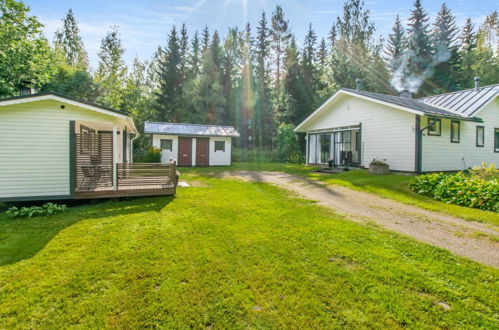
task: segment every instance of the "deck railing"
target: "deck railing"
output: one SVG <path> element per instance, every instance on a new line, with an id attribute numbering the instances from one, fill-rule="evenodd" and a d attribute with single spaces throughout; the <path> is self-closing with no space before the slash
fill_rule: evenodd
<path id="1" fill-rule="evenodd" d="M 118 189 L 142 189 L 146 187 L 149 188 L 172 188 L 176 186 L 176 168 L 174 163 L 167 164 L 157 163 L 116 163 L 117 177 L 117 185 Z"/>

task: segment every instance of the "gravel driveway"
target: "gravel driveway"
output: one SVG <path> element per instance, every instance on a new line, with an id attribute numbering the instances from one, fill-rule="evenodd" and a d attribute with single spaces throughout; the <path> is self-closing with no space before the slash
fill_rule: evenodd
<path id="1" fill-rule="evenodd" d="M 363 192 L 340 186 L 329 186 L 323 183 L 280 172 L 261 172 L 238 171 L 234 172 L 221 172 L 217 177 L 235 178 L 252 181 L 270 183 L 294 192 L 305 198 L 316 201 L 321 205 L 330 208 L 356 222 L 373 222 L 383 227 L 412 237 L 420 241 L 440 247 L 478 262 L 499 268 L 499 242 L 492 239 L 499 239 L 499 230 L 496 226 L 469 221 L 408 205 L 401 203 L 369 193 Z"/>

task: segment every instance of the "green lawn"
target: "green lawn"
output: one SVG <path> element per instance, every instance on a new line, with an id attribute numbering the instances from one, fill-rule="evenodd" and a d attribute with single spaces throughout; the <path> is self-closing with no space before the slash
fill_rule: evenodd
<path id="1" fill-rule="evenodd" d="M 265 184 L 197 177 L 190 175 L 198 187 L 180 189 L 176 197 L 144 198 L 118 202 L 109 202 L 71 208 L 67 213 L 50 217 L 11 220 L 0 214 L 0 328 L 95 328 L 99 327 L 131 328 L 154 327 L 177 328 L 403 328 L 498 328 L 498 270 L 457 257 L 445 251 L 375 227 L 363 226 L 346 220 L 310 202 L 292 197 L 282 190 Z"/>
<path id="2" fill-rule="evenodd" d="M 230 170 L 269 171 L 281 171 L 322 181 L 332 185 L 340 185 L 377 194 L 383 197 L 390 198 L 400 202 L 417 206 L 426 209 L 452 215 L 463 219 L 495 224 L 499 226 L 499 213 L 470 208 L 441 202 L 425 196 L 410 191 L 408 187 L 412 176 L 400 174 L 392 174 L 380 176 L 368 174 L 366 170 L 357 170 L 346 172 L 339 174 L 323 174 L 314 172 L 312 168 L 303 165 L 272 163 L 234 163 L 231 167 L 203 168 L 183 168 L 179 171 L 184 175 L 192 175 L 207 174 Z"/>

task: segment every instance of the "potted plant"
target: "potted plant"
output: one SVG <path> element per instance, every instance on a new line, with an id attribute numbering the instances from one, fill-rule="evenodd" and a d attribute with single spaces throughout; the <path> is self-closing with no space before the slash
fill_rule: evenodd
<path id="1" fill-rule="evenodd" d="M 369 165 L 369 171 L 368 169 L 369 174 L 373 174 L 377 175 L 388 174 L 389 172 L 389 166 L 385 161 L 387 160 L 381 160 L 373 159 Z"/>

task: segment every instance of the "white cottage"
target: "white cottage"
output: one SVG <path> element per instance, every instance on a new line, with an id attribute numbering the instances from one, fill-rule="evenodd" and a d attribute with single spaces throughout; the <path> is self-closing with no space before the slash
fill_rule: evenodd
<path id="1" fill-rule="evenodd" d="M 239 137 L 239 133 L 231 126 L 208 125 L 192 124 L 186 124 L 159 122 L 146 122 L 144 125 L 144 133 L 152 135 L 152 145 L 157 148 L 161 149 L 162 157 L 161 159 L 164 164 L 171 159 L 177 160 L 179 166 L 224 166 L 231 165 L 232 138 Z"/>
<path id="2" fill-rule="evenodd" d="M 47 200 L 112 197 L 143 195 L 166 195 L 175 193 L 175 170 L 165 166 L 158 171 L 156 164 L 131 164 L 133 140 L 139 135 L 132 119 L 124 112 L 74 99 L 57 93 L 45 93 L 0 99 L 0 201 Z"/>
<path id="3" fill-rule="evenodd" d="M 499 84 L 483 87 L 479 87 L 479 79 L 476 79 L 476 88 L 419 99 L 412 99 L 410 93 L 403 92 L 400 97 L 343 88 L 337 92 L 306 119 L 296 127 L 295 132 L 307 133 L 307 165 L 322 165 L 332 161 L 335 166 L 350 166 L 367 167 L 373 159 L 385 160 L 392 170 L 410 172 L 451 171 L 463 170 L 485 162 L 499 164 Z"/>

